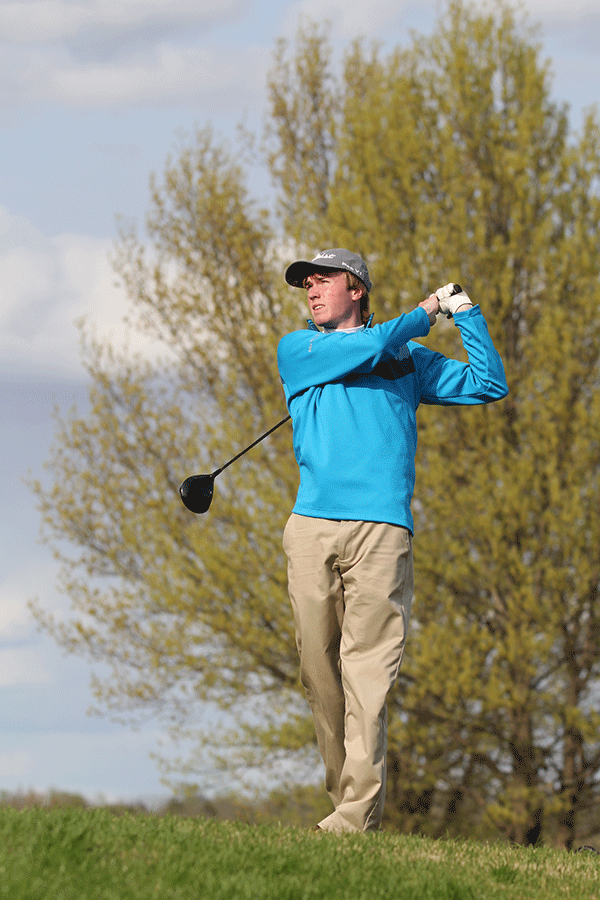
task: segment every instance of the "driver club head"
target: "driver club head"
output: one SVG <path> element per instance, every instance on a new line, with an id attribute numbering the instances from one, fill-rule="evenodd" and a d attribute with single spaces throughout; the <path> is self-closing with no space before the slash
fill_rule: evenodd
<path id="1" fill-rule="evenodd" d="M 290 420 L 291 416 L 287 416 L 245 448 L 222 466 L 211 474 L 204 474 L 194 475 L 186 478 L 180 486 L 179 491 L 182 502 L 191 512 L 198 514 L 206 513 L 212 502 L 214 487 L 214 480 L 216 476 L 285 423 Z"/>
<path id="2" fill-rule="evenodd" d="M 184 480 L 179 489 L 180 496 L 183 503 L 191 512 L 198 514 L 203 514 L 208 510 L 212 502 L 214 487 L 214 474 L 200 474 L 188 477 Z"/>

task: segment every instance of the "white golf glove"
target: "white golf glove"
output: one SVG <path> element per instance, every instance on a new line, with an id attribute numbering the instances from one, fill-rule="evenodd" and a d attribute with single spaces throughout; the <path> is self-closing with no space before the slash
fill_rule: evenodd
<path id="1" fill-rule="evenodd" d="M 449 283 L 436 291 L 441 313 L 445 314 L 447 318 L 452 318 L 455 312 L 463 306 L 468 307 L 473 305 L 466 292 L 461 289 L 460 285 L 453 283 Z"/>

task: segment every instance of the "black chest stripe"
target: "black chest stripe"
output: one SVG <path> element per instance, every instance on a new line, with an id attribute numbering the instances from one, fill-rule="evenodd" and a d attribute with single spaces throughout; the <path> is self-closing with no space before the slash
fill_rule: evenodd
<path id="1" fill-rule="evenodd" d="M 398 357 L 378 364 L 373 371 L 373 375 L 389 380 L 400 378 L 415 372 L 415 366 L 409 351 L 406 356 Z"/>

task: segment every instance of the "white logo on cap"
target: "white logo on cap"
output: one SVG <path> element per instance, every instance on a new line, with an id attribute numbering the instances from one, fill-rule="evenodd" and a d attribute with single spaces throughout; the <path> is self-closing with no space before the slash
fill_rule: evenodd
<path id="1" fill-rule="evenodd" d="M 333 253 L 329 254 L 319 253 L 313 260 L 313 262 L 319 259 L 326 259 L 335 258 L 336 254 Z"/>

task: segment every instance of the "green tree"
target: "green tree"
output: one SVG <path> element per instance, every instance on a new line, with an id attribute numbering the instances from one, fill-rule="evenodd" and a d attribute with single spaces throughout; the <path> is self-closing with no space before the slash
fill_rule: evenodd
<path id="1" fill-rule="evenodd" d="M 209 517 L 193 521 L 174 497 L 179 480 L 193 469 L 209 471 L 280 417 L 283 402 L 274 362 L 277 338 L 302 323 L 301 300 L 281 282 L 288 258 L 326 246 L 350 246 L 367 257 L 375 286 L 372 299 L 377 317 L 396 316 L 446 280 L 459 280 L 482 307 L 507 369 L 510 398 L 489 408 L 421 409 L 415 509 L 417 590 L 410 643 L 390 708 L 389 825 L 432 833 L 502 833 L 520 842 L 544 837 L 567 845 L 594 832 L 600 765 L 598 697 L 600 669 L 599 448 L 600 124 L 591 112 L 580 135 L 570 133 L 566 110 L 550 100 L 550 74 L 531 29 L 502 1 L 483 11 L 463 2 L 450 2 L 431 36 L 386 54 L 355 42 L 337 74 L 324 32 L 312 25 L 300 29 L 295 49 L 279 43 L 269 88 L 270 114 L 264 145 L 278 203 L 274 220 L 252 200 L 244 185 L 244 172 L 208 131 L 202 131 L 169 162 L 162 182 L 154 185 L 146 246 L 133 232 L 122 237 L 116 265 L 145 326 L 166 343 L 171 355 L 162 367 L 143 366 L 91 343 L 84 352 L 92 382 L 91 413 L 64 420 L 50 464 L 55 486 L 37 489 L 50 538 L 80 547 L 80 556 L 65 560 L 66 588 L 74 604 L 73 619 L 60 625 L 39 617 L 63 645 L 112 664 L 113 678 L 95 686 L 104 704 L 129 711 L 150 706 L 189 724 L 191 699 L 218 699 L 241 714 L 240 746 L 266 754 L 311 752 L 312 733 L 299 688 L 279 535 L 296 491 L 290 432 L 282 429 L 223 475 Z M 453 324 L 442 320 L 426 343 L 454 356 L 462 353 Z"/>
<path id="2" fill-rule="evenodd" d="M 107 676 L 93 681 L 97 701 L 115 714 L 161 714 L 177 729 L 196 718 L 194 702 L 213 700 L 227 708 L 235 703 L 238 722 L 256 716 L 259 703 L 264 722 L 282 706 L 291 711 L 299 703 L 292 626 L 287 606 L 281 532 L 298 483 L 291 447 L 291 428 L 281 430 L 220 476 L 209 517 L 196 519 L 180 503 L 177 486 L 194 471 L 212 471 L 281 417 L 285 407 L 274 355 L 283 322 L 288 329 L 298 320 L 297 298 L 285 289 L 274 237 L 265 212 L 249 198 L 241 168 L 206 129 L 196 134 L 167 165 L 162 181 L 153 181 L 146 247 L 131 229 L 121 235 L 114 262 L 139 315 L 139 324 L 169 348 L 164 360 L 151 364 L 123 354 L 84 335 L 83 358 L 91 382 L 89 410 L 61 418 L 48 468 L 55 478 L 49 490 L 36 483 L 42 515 L 62 565 L 62 584 L 73 605 L 73 616 L 61 623 L 36 610 L 39 620 L 68 651 L 81 652 L 109 667 Z"/>

